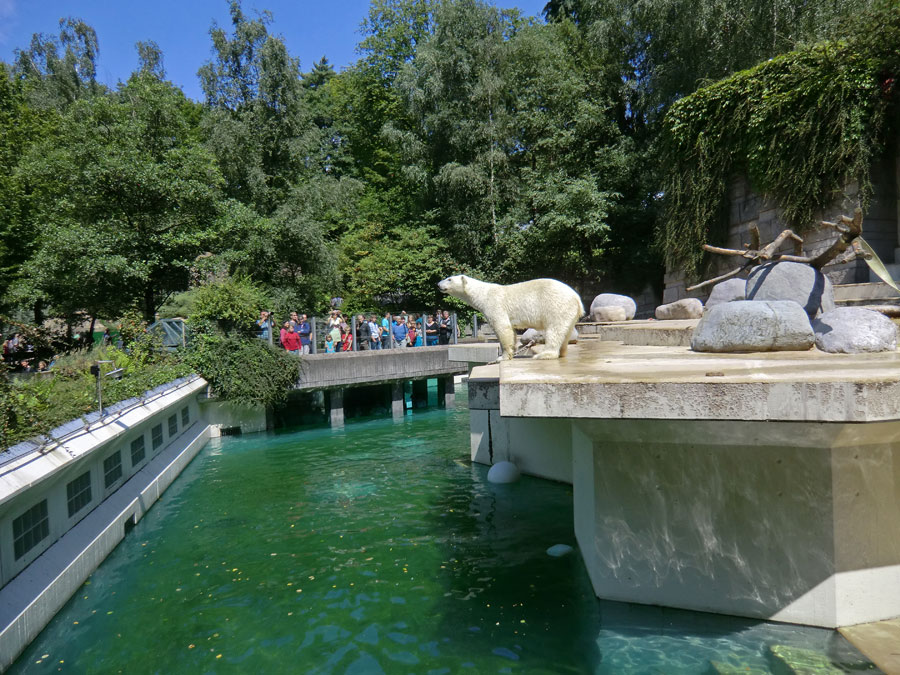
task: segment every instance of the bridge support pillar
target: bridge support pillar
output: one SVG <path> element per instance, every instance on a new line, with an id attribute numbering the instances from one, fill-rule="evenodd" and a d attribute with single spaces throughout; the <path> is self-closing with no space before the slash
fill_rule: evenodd
<path id="1" fill-rule="evenodd" d="M 455 407 L 455 385 L 454 378 L 452 375 L 448 377 L 443 377 L 438 379 L 438 397 L 439 405 L 442 405 L 447 408 L 451 408 Z"/>
<path id="2" fill-rule="evenodd" d="M 332 389 L 327 391 L 327 404 L 330 421 L 331 428 L 339 428 L 344 426 L 344 389 Z"/>
<path id="3" fill-rule="evenodd" d="M 391 390 L 392 417 L 396 420 L 402 419 L 405 413 L 405 406 L 404 385 L 404 381 L 396 381 L 390 384 Z"/>
<path id="4" fill-rule="evenodd" d="M 428 403 L 428 381 L 427 380 L 414 380 L 412 383 L 412 400 L 414 408 L 420 408 L 427 407 Z"/>

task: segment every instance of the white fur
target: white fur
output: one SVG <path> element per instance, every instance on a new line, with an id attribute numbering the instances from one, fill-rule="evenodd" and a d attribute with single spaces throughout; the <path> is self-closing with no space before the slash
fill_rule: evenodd
<path id="1" fill-rule="evenodd" d="M 483 313 L 497 335 L 502 348 L 501 360 L 513 358 L 516 329 L 534 328 L 543 332 L 546 348 L 533 357 L 540 359 L 553 359 L 566 355 L 567 339 L 575 324 L 585 312 L 580 297 L 572 288 L 559 281 L 551 279 L 539 279 L 508 285 L 502 285 L 484 282 L 464 275 L 455 275 L 442 280 L 438 285 L 443 292 L 458 298 Z"/>

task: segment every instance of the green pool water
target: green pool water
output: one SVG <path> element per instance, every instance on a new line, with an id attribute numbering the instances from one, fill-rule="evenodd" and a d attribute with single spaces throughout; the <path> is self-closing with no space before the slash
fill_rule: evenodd
<path id="1" fill-rule="evenodd" d="M 492 485 L 486 481 L 487 468 L 468 462 L 468 413 L 463 389 L 457 410 L 420 411 L 397 423 L 389 419 L 356 421 L 340 431 L 314 429 L 222 439 L 209 444 L 20 658 L 9 672 L 138 673 L 654 673 L 781 672 L 784 659 L 804 660 L 816 672 L 878 672 L 836 632 L 596 600 L 577 551 L 559 559 L 545 554 L 550 545 L 574 544 L 571 486 L 526 477 L 514 485 Z"/>

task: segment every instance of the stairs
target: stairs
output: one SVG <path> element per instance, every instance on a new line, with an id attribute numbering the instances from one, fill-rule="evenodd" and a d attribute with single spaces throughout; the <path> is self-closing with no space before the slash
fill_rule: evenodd
<path id="1" fill-rule="evenodd" d="M 880 281 L 876 282 L 835 285 L 834 290 L 835 302 L 837 306 L 872 306 L 895 305 L 900 306 L 900 295 L 892 288 L 885 283 Z M 896 274 L 895 281 L 900 275 L 900 265 L 888 265 L 888 269 L 898 267 L 897 271 L 891 270 L 892 277 Z"/>

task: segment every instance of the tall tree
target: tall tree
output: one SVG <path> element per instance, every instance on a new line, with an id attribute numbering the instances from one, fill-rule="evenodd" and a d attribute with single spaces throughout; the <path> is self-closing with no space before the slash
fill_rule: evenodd
<path id="1" fill-rule="evenodd" d="M 310 125 L 303 113 L 299 61 L 289 55 L 283 40 L 267 32 L 273 17 L 266 11 L 253 20 L 245 15 L 238 0 L 231 0 L 230 7 L 233 35 L 229 36 L 224 29 L 214 25 L 210 32 L 215 56 L 199 70 L 199 76 L 210 112 L 205 123 L 211 149 L 216 154 L 225 177 L 227 194 L 247 204 L 252 204 L 263 216 L 272 213 L 285 197 L 300 174 L 304 171 L 307 148 L 303 138 Z"/>
<path id="2" fill-rule="evenodd" d="M 43 299 L 59 314 L 69 316 L 79 310 L 116 315 L 127 304 L 139 305 L 149 320 L 168 293 L 186 287 L 189 269 L 197 255 L 206 249 L 218 211 L 218 190 L 222 180 L 212 156 L 200 145 L 190 125 L 193 105 L 180 91 L 146 72 L 135 74 L 116 94 L 77 101 L 63 116 L 57 134 L 34 146 L 19 169 L 23 181 L 29 186 L 42 229 L 39 246 L 17 291 L 32 300 Z"/>
<path id="3" fill-rule="evenodd" d="M 99 44 L 95 30 L 81 19 L 70 17 L 59 20 L 60 35 L 33 34 L 28 50 L 16 50 L 15 74 L 27 83 L 27 90 L 34 104 L 44 107 L 63 108 L 78 99 L 93 95 L 101 89 L 96 80 L 96 63 L 99 53 Z"/>

